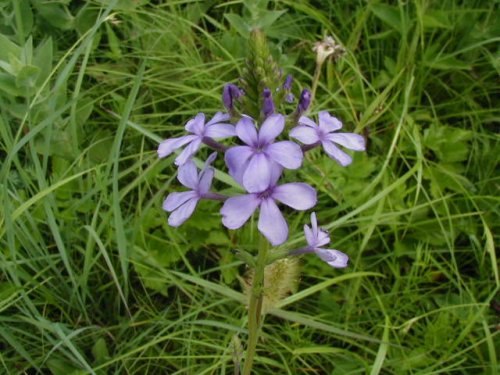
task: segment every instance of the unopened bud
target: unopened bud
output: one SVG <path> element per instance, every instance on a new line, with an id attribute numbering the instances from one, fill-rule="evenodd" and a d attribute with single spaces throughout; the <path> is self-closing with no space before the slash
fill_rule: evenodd
<path id="1" fill-rule="evenodd" d="M 311 94 L 310 90 L 306 89 L 304 89 L 301 93 L 297 109 L 298 116 L 300 116 L 305 112 L 306 112 L 309 107 L 311 100 Z"/>
<path id="2" fill-rule="evenodd" d="M 271 91 L 269 88 L 265 88 L 263 92 L 263 98 L 264 96 L 263 105 L 263 109 L 262 111 L 265 117 L 267 117 L 272 114 L 274 113 L 275 109 Z"/>

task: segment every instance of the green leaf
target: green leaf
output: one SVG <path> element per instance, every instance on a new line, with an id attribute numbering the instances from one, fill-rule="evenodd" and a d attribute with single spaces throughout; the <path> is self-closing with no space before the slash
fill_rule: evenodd
<path id="1" fill-rule="evenodd" d="M 34 6 L 35 6 L 40 16 L 51 25 L 59 29 L 68 30 L 72 28 L 74 23 L 74 18 L 69 11 L 66 6 L 58 3 L 50 2 L 44 2 L 42 3 L 34 2 Z"/>
<path id="2" fill-rule="evenodd" d="M 400 12 L 398 8 L 394 6 L 383 4 L 373 4 L 370 8 L 373 13 L 381 20 L 396 30 L 402 32 L 403 27 L 402 26 L 402 21 L 400 16 Z"/>
<path id="3" fill-rule="evenodd" d="M 12 75 L 0 72 L 0 91 L 2 91 L 7 94 L 13 96 L 13 97 L 22 96 L 21 92 L 16 84 L 16 79 Z"/>
<path id="4" fill-rule="evenodd" d="M 447 29 L 452 29 L 453 27 L 446 13 L 436 11 L 432 13 L 427 13 L 423 15 L 422 19 L 423 29 L 434 29 L 438 28 Z"/>
<path id="5" fill-rule="evenodd" d="M 53 52 L 53 44 L 51 38 L 48 38 L 39 44 L 35 51 L 33 61 L 33 65 L 39 68 L 39 72 L 37 82 L 37 86 L 41 86 L 45 80 L 49 77 L 52 70 Z"/>
<path id="6" fill-rule="evenodd" d="M 263 14 L 258 20 L 255 25 L 255 26 L 260 28 L 264 30 L 268 27 L 272 25 L 277 19 L 285 13 L 286 13 L 286 10 L 282 10 L 278 11 L 268 11 Z"/>
<path id="7" fill-rule="evenodd" d="M 22 48 L 18 46 L 18 45 L 14 43 L 7 37 L 2 34 L 0 34 L 0 60 L 7 61 L 11 60 L 10 59 L 10 55 L 12 55 L 18 58 L 20 57 L 22 52 Z"/>
<path id="8" fill-rule="evenodd" d="M 105 339 L 101 337 L 96 341 L 92 347 L 92 354 L 94 357 L 97 364 L 103 363 L 103 362 L 107 361 L 110 357 L 110 356 L 106 341 Z"/>
<path id="9" fill-rule="evenodd" d="M 230 24 L 239 34 L 245 38 L 248 38 L 250 33 L 250 27 L 242 17 L 236 14 L 230 13 L 229 14 L 225 14 L 224 17 L 228 20 Z"/>
<path id="10" fill-rule="evenodd" d="M 18 73 L 16 77 L 16 86 L 20 88 L 26 88 L 30 89 L 35 87 L 36 85 L 37 78 L 39 74 L 40 70 L 38 67 L 30 65 L 24 65 Z"/>

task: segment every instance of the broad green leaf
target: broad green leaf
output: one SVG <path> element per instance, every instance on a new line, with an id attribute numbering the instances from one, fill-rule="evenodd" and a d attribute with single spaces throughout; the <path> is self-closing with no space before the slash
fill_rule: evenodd
<path id="1" fill-rule="evenodd" d="M 230 13 L 229 14 L 225 14 L 224 16 L 229 22 L 234 29 L 242 36 L 246 38 L 248 38 L 250 31 L 250 27 L 242 17 L 236 14 Z"/>
<path id="2" fill-rule="evenodd" d="M 373 4 L 370 8 L 373 13 L 380 19 L 387 24 L 396 30 L 402 32 L 403 27 L 402 26 L 402 22 L 399 9 L 394 6 L 383 4 Z"/>

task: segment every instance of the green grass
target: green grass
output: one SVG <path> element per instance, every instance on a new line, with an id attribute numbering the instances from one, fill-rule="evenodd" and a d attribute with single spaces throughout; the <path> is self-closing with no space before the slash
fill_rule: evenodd
<path id="1" fill-rule="evenodd" d="M 238 279 L 246 270 L 231 252 L 232 236 L 220 225 L 219 205 L 202 201 L 194 217 L 178 229 L 170 228 L 160 204 L 168 192 L 179 189 L 172 157 L 158 161 L 155 148 L 161 139 L 181 135 L 186 121 L 200 111 L 212 114 L 221 109 L 220 97 L 223 83 L 236 81 L 242 71 L 247 43 L 227 14 L 239 14 L 248 22 L 250 15 L 242 2 L 142 1 L 83 1 L 1 2 L 0 49 L 0 202 L 0 374 L 232 374 L 233 335 L 246 342 L 246 311 Z M 494 2 L 474 1 L 410 2 L 318 1 L 270 1 L 267 8 L 287 11 L 264 29 L 277 62 L 295 77 L 294 91 L 310 86 L 314 66 L 313 43 L 327 34 L 335 35 L 349 51 L 343 60 L 324 68 L 313 111 L 328 110 L 343 119 L 346 129 L 366 135 L 369 149 L 344 170 L 318 151 L 312 151 L 295 178 L 313 184 L 319 192 L 318 219 L 331 232 L 332 246 L 347 253 L 352 261 L 346 270 L 334 270 L 313 256 L 304 257 L 298 292 L 284 299 L 267 317 L 254 366 L 256 374 L 495 374 L 498 370 L 498 263 L 495 252 L 499 218 L 498 180 L 499 62 L 499 11 Z M 289 214 L 291 248 L 303 244 L 302 227 L 309 214 Z M 217 189 L 235 191 L 222 172 L 216 183 Z"/>

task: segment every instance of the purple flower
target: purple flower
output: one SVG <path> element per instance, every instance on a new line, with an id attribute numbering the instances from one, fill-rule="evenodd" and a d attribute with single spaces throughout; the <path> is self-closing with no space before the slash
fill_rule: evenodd
<path id="1" fill-rule="evenodd" d="M 313 252 L 332 267 L 337 268 L 342 268 L 346 267 L 349 259 L 347 255 L 337 250 L 331 249 L 324 249 L 320 247 L 327 245 L 330 242 L 329 233 L 317 226 L 316 214 L 313 212 L 311 215 L 311 227 L 305 225 L 304 230 L 305 236 L 308 246 L 291 253 L 294 255 Z"/>
<path id="2" fill-rule="evenodd" d="M 289 183 L 278 186 L 276 184 L 281 172 L 280 167 L 274 167 L 272 173 L 272 177 L 271 186 L 264 191 L 258 193 L 254 193 L 232 197 L 226 200 L 221 210 L 223 224 L 230 229 L 238 229 L 246 222 L 258 207 L 260 207 L 258 226 L 259 231 L 268 239 L 271 244 L 275 246 L 284 243 L 288 236 L 288 226 L 276 203 L 278 201 L 297 210 L 306 210 L 313 207 L 317 202 L 316 192 L 312 187 L 304 183 Z"/>
<path id="3" fill-rule="evenodd" d="M 291 90 L 292 87 L 293 77 L 292 75 L 287 75 L 286 80 L 285 78 L 285 83 L 283 85 L 283 89 L 288 91 Z"/>
<path id="4" fill-rule="evenodd" d="M 157 153 L 160 158 L 166 157 L 179 148 L 186 146 L 183 151 L 179 154 L 175 160 L 175 164 L 179 166 L 185 164 L 199 149 L 204 138 L 217 138 L 221 139 L 230 137 L 235 135 L 235 129 L 233 125 L 223 122 L 229 120 L 230 115 L 217 112 L 210 121 L 205 124 L 205 113 L 199 113 L 185 124 L 185 129 L 192 134 L 176 138 L 168 139 L 160 143 Z"/>
<path id="5" fill-rule="evenodd" d="M 269 88 L 265 88 L 263 92 L 263 98 L 264 96 L 263 105 L 263 110 L 262 110 L 265 117 L 267 117 L 273 114 L 275 110 L 275 108 L 273 100 L 271 91 Z"/>
<path id="6" fill-rule="evenodd" d="M 235 179 L 239 183 L 250 193 L 261 192 L 267 189 L 271 184 L 272 170 L 277 164 L 288 169 L 297 169 L 302 165 L 303 155 L 301 148 L 296 143 L 289 141 L 282 141 L 274 143 L 275 138 L 280 135 L 284 128 L 285 124 L 284 116 L 280 114 L 276 114 L 268 117 L 261 126 L 258 132 L 252 119 L 247 116 L 242 117 L 236 126 L 236 135 L 247 145 L 231 147 L 225 154 L 225 160 L 230 173 Z"/>
<path id="7" fill-rule="evenodd" d="M 191 189 L 190 191 L 169 193 L 162 206 L 164 210 L 171 213 L 168 219 L 169 225 L 175 227 L 179 226 L 187 220 L 193 213 L 199 200 L 210 194 L 209 192 L 214 174 L 214 170 L 210 165 L 216 157 L 216 153 L 212 153 L 205 163 L 204 167 L 199 174 L 193 161 L 190 160 L 178 168 L 178 174 L 177 178 L 182 185 Z"/>
<path id="8" fill-rule="evenodd" d="M 309 107 L 311 99 L 311 94 L 310 90 L 306 89 L 304 89 L 301 93 L 299 100 L 299 101 L 296 112 L 298 113 L 297 117 L 302 115 Z"/>
<path id="9" fill-rule="evenodd" d="M 234 104 L 234 100 L 235 100 L 242 96 L 243 94 L 242 90 L 237 86 L 231 83 L 227 83 L 229 84 L 224 85 L 223 91 L 222 98 L 223 103 L 227 110 L 230 111 L 233 109 Z"/>
<path id="10" fill-rule="evenodd" d="M 299 120 L 299 125 L 291 130 L 289 134 L 292 137 L 307 145 L 317 145 L 321 144 L 326 153 L 332 158 L 336 160 L 341 166 L 347 166 L 352 162 L 352 158 L 347 154 L 338 148 L 335 144 L 340 145 L 355 151 L 365 151 L 365 139 L 360 135 L 352 133 L 336 133 L 334 132 L 342 128 L 342 123 L 336 118 L 332 116 L 326 111 L 321 111 L 318 116 L 319 120 L 319 126 L 308 117 L 302 116 Z"/>

